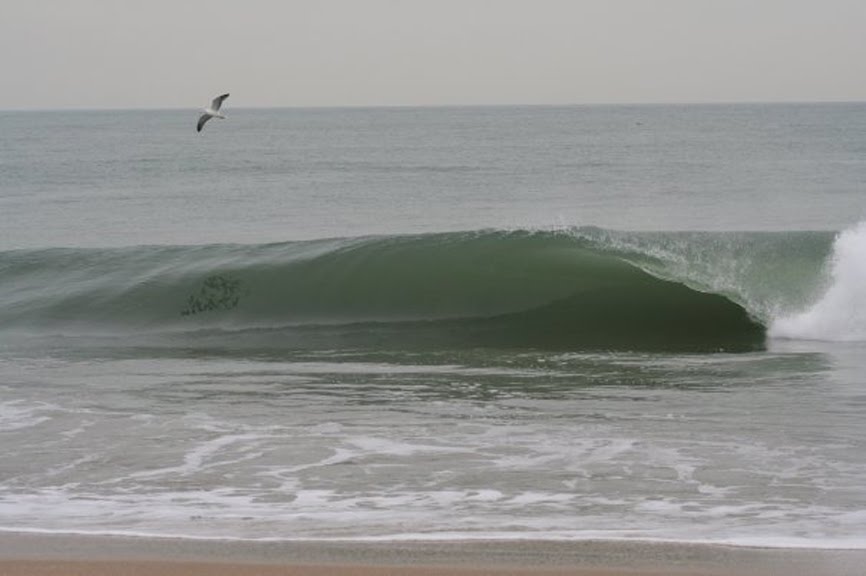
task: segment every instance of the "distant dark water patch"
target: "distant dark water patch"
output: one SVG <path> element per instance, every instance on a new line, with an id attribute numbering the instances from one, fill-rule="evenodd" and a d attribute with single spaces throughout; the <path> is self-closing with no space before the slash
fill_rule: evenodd
<path id="1" fill-rule="evenodd" d="M 241 296 L 241 281 L 232 277 L 219 275 L 213 275 L 205 279 L 197 292 L 189 295 L 186 307 L 180 312 L 181 316 L 189 316 L 206 312 L 221 311 L 226 311 L 234 309 L 239 305 Z"/>

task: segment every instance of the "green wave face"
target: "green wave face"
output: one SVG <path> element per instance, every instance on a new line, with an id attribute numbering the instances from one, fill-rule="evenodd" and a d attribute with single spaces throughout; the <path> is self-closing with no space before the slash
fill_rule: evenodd
<path id="1" fill-rule="evenodd" d="M 169 334 L 179 342 L 223 337 L 230 346 L 254 341 L 271 346 L 433 347 L 482 346 L 563 349 L 751 350 L 763 346 L 764 327 L 774 311 L 794 308 L 820 288 L 822 269 L 833 239 L 830 234 L 627 234 L 594 229 L 578 229 L 556 232 L 494 231 L 334 240 L 250 246 L 152 247 L 94 250 L 31 250 L 0 253 L 0 331 L 20 330 L 68 334 Z"/>

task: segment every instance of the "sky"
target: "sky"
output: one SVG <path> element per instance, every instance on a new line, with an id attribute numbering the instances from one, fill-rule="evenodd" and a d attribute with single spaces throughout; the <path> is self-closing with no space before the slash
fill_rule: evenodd
<path id="1" fill-rule="evenodd" d="M 866 101 L 866 0 L 145 0 L 0 0 L 0 109 L 89 108 L 200 108 L 218 93 L 231 92 L 233 107 L 304 106 L 369 106 L 818 101 Z"/>

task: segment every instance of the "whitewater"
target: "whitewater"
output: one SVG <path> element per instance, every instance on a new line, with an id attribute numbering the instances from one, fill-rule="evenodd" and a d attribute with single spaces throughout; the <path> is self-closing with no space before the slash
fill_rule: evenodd
<path id="1" fill-rule="evenodd" d="M 866 341 L 866 223 L 862 223 L 841 233 L 835 241 L 833 253 L 828 267 L 825 291 L 815 303 L 799 313 L 776 318 L 771 326 L 770 335 L 779 338 L 843 341 Z"/>
<path id="2" fill-rule="evenodd" d="M 861 104 L 781 105 L 235 110 L 231 130 L 189 135 L 186 111 L 0 112 L 0 451 L 0 530 L 10 532 L 112 534 L 235 540 L 641 540 L 785 547 L 862 549 L 866 538 L 866 442 L 866 195 L 866 111 Z"/>

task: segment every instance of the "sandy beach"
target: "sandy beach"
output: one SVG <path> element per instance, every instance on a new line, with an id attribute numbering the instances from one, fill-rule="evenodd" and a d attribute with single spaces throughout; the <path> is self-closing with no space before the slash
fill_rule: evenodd
<path id="1" fill-rule="evenodd" d="M 155 575 L 314 576 L 325 575 L 364 576 L 405 574 L 411 576 L 465 576 L 490 574 L 520 576 L 541 575 L 607 576 L 621 575 L 766 576 L 853 576 L 862 574 L 866 550 L 781 549 L 633 542 L 462 541 L 458 542 L 255 542 L 1 533 L 0 538 L 0 576 L 109 575 L 148 576 Z"/>
<path id="2" fill-rule="evenodd" d="M 272 566 L 175 562 L 112 561 L 94 562 L 79 561 L 69 562 L 47 561 L 13 561 L 0 563 L 0 574 L 14 576 L 115 576 L 119 575 L 136 576 L 176 575 L 195 576 L 321 576 L 329 575 L 340 576 L 389 576 L 393 575 L 422 576 L 476 576 L 487 575 L 528 576 L 532 575 L 621 576 L 640 574 L 662 575 L 666 572 L 641 572 L 617 570 L 566 569 L 540 570 L 497 568 L 416 567 L 398 566 L 381 566 L 377 567 L 332 565 L 324 566 Z M 696 572 L 682 572 L 682 574 L 707 574 Z"/>

